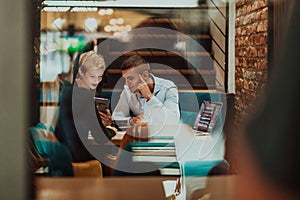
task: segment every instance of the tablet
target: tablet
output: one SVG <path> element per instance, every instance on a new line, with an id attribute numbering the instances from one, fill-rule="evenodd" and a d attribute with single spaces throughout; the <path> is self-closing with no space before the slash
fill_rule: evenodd
<path id="1" fill-rule="evenodd" d="M 197 116 L 196 120 L 195 120 L 193 128 L 196 133 L 202 135 L 207 135 L 213 132 L 213 130 L 220 114 L 221 109 L 223 104 L 222 102 L 215 102 L 207 101 L 203 101 L 203 102 Z"/>

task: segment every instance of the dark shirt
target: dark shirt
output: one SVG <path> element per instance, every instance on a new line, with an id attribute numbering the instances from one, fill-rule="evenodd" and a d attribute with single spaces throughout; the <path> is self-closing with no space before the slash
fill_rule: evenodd
<path id="1" fill-rule="evenodd" d="M 77 87 L 76 83 L 74 86 L 69 83 L 65 82 L 63 88 L 62 86 L 60 101 L 60 108 L 58 122 L 55 130 L 55 134 L 60 142 L 66 145 L 69 149 L 72 155 L 73 162 L 80 162 L 95 159 L 88 150 L 90 150 L 89 147 L 90 143 L 88 140 L 88 135 L 90 131 L 95 141 L 99 144 L 103 144 L 110 140 L 115 134 L 113 130 L 105 128 L 99 116 L 96 111 L 94 100 L 94 92 L 90 90 L 83 88 Z"/>

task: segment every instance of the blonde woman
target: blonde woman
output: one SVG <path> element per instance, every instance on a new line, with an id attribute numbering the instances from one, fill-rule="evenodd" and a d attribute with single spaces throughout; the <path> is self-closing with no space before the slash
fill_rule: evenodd
<path id="1" fill-rule="evenodd" d="M 80 57 L 78 71 L 75 81 L 72 87 L 65 86 L 62 92 L 60 104 L 60 113 L 56 129 L 56 135 L 59 140 L 68 147 L 72 154 L 73 162 L 80 162 L 95 159 L 95 157 L 91 155 L 92 150 L 89 147 L 88 137 L 92 135 L 95 141 L 95 142 L 104 144 L 115 135 L 114 131 L 105 127 L 111 124 L 111 115 L 109 110 L 107 108 L 106 113 L 101 113 L 101 119 L 96 113 L 94 101 L 95 90 L 102 79 L 105 68 L 105 62 L 103 56 L 93 51 L 83 53 Z"/>

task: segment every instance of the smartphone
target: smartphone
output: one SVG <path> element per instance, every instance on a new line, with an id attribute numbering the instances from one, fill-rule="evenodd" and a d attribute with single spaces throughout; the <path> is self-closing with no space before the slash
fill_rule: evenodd
<path id="1" fill-rule="evenodd" d="M 105 114 L 106 110 L 107 108 L 108 110 L 109 106 L 110 100 L 105 98 L 94 97 L 95 103 L 98 111 L 104 112 Z"/>

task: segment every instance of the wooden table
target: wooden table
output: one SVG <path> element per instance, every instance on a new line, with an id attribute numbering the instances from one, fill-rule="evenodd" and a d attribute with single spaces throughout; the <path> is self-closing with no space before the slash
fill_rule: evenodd
<path id="1" fill-rule="evenodd" d="M 35 179 L 36 189 L 36 200 L 81 200 L 86 199 L 91 200 L 95 199 L 108 200 L 127 199 L 134 200 L 149 199 L 156 200 L 165 199 L 162 182 L 163 180 L 170 179 L 170 177 L 164 178 L 157 177 L 135 178 L 66 178 L 44 178 L 40 177 Z"/>
<path id="2" fill-rule="evenodd" d="M 161 199 L 166 200 L 162 183 L 163 180 L 174 180 L 174 177 L 141 177 L 111 178 L 51 178 L 39 177 L 35 179 L 36 193 L 36 200 L 69 200 L 67 199 L 77 200 L 87 199 L 91 200 L 95 199 L 112 200 L 120 199 L 141 200 L 159 200 Z M 234 199 L 234 184 L 235 176 L 218 176 L 214 177 L 209 177 L 205 190 L 197 192 L 191 196 L 199 198 L 198 194 L 211 196 L 210 197 L 215 200 L 229 200 Z"/>

